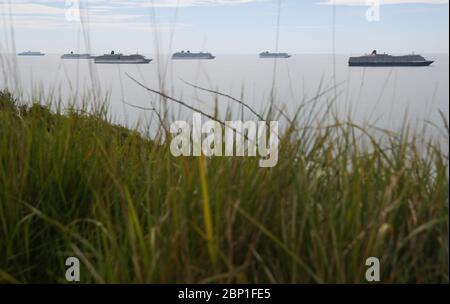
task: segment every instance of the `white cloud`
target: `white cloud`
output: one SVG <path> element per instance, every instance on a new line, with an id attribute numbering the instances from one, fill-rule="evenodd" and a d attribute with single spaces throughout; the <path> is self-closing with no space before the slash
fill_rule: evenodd
<path id="1" fill-rule="evenodd" d="M 276 0 L 127 0 L 62 0 L 58 1 L 54 0 L 0 0 L 0 19 L 13 20 L 15 28 L 35 29 L 40 28 L 72 28 L 81 25 L 74 22 L 69 22 L 67 18 L 68 11 L 75 8 L 77 13 L 87 17 L 84 21 L 88 20 L 90 30 L 133 31 L 141 30 L 164 31 L 175 26 L 159 21 L 150 21 L 148 9 L 155 8 L 195 7 L 200 6 L 216 7 L 230 5 L 239 5 L 260 2 L 272 2 Z M 310 0 L 314 3 L 328 5 L 365 5 L 375 0 Z M 379 0 L 381 4 L 402 4 L 411 3 L 434 4 L 447 4 L 449 0 Z M 177 24 L 176 26 L 183 28 L 191 26 L 187 24 Z M 0 27 L 6 23 L 1 22 Z"/>
<path id="2" fill-rule="evenodd" d="M 317 4 L 336 5 L 358 6 L 363 5 L 365 6 L 374 4 L 378 1 L 380 5 L 384 5 L 403 4 L 448 4 L 450 0 L 328 0 L 326 1 L 320 2 Z"/>
<path id="3" fill-rule="evenodd" d="M 235 5 L 244 4 L 253 2 L 270 1 L 272 0 L 131 0 L 127 1 L 123 0 L 61 0 L 60 2 L 66 4 L 67 7 L 80 2 L 83 6 L 92 7 L 100 6 L 114 8 L 114 7 L 121 8 L 136 8 L 149 7 L 162 8 L 166 7 L 168 8 L 181 7 L 204 6 L 212 6 Z M 24 4 L 31 5 L 35 4 L 48 6 L 49 5 L 53 5 L 58 1 L 52 0 L 0 0 L 0 6 L 5 5 Z"/>
<path id="4" fill-rule="evenodd" d="M 124 1 L 115 1 L 113 0 L 112 3 L 117 2 L 115 3 L 120 3 L 129 7 L 139 6 L 146 7 L 181 7 L 204 6 L 210 6 L 231 5 L 235 5 L 248 3 L 258 1 L 256 0 L 158 0 L 150 1 L 146 0 L 138 1 L 140 0 Z"/>
<path id="5" fill-rule="evenodd" d="M 227 5 L 239 5 L 253 2 L 270 1 L 272 0 L 131 0 L 127 1 L 123 0 L 61 0 L 58 6 L 56 0 L 0 0 L 0 18 L 12 20 L 16 28 L 36 29 L 37 28 L 70 28 L 78 25 L 73 22 L 68 22 L 67 14 L 75 12 L 77 16 L 81 15 L 84 16 L 83 21 L 88 23 L 90 30 L 132 31 L 141 30 L 160 30 L 164 31 L 175 26 L 174 25 L 164 24 L 151 24 L 147 10 L 140 10 L 138 14 L 135 9 L 166 8 L 204 6 L 208 6 L 213 7 Z M 187 27 L 190 25 L 184 24 L 177 24 L 176 27 Z"/>

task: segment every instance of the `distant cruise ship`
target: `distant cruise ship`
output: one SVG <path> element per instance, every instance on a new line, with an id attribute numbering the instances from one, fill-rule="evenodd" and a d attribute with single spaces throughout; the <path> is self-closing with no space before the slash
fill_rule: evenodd
<path id="1" fill-rule="evenodd" d="M 113 50 L 111 54 L 107 54 L 100 56 L 95 57 L 95 61 L 93 61 L 97 64 L 147 64 L 151 62 L 153 60 L 145 58 L 143 55 L 136 54 L 132 55 L 115 54 Z"/>
<path id="2" fill-rule="evenodd" d="M 266 59 L 267 58 L 289 58 L 292 56 L 287 53 L 273 53 L 266 51 L 267 52 L 260 53 L 260 58 Z"/>
<path id="3" fill-rule="evenodd" d="M 45 54 L 40 52 L 26 51 L 27 52 L 22 52 L 17 55 L 19 56 L 45 56 Z"/>
<path id="4" fill-rule="evenodd" d="M 68 53 L 70 54 L 65 54 L 61 56 L 61 59 L 90 59 L 95 58 L 89 54 L 75 54 L 72 52 Z"/>
<path id="5" fill-rule="evenodd" d="M 427 66 L 431 65 L 434 61 L 426 60 L 423 56 L 419 55 L 412 55 L 394 56 L 386 54 L 378 54 L 375 49 L 370 55 L 366 55 L 358 57 L 350 57 L 349 62 L 349 66 L 364 66 L 368 67 L 375 66 Z"/>
<path id="6" fill-rule="evenodd" d="M 173 54 L 172 59 L 202 59 L 211 60 L 217 58 L 214 56 L 210 53 L 202 53 L 204 52 L 196 53 L 192 53 L 189 51 L 183 51 Z"/>

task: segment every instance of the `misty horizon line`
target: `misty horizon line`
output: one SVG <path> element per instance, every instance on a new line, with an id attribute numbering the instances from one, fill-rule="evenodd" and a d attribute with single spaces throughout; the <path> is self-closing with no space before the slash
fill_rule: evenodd
<path id="1" fill-rule="evenodd" d="M 0 55 L 17 55 L 18 53 L 31 51 L 34 52 L 44 52 L 45 55 L 61 55 L 70 53 L 72 51 L 76 54 L 109 54 L 113 51 L 117 54 L 117 53 L 128 54 L 137 54 L 160 55 L 171 55 L 174 53 L 184 51 L 189 51 L 193 53 L 213 53 L 219 55 L 258 55 L 262 52 L 268 51 L 275 53 L 287 52 L 292 55 L 345 55 L 366 54 L 370 54 L 373 50 L 373 49 L 363 52 L 291 52 L 287 50 L 282 50 L 272 51 L 268 49 L 264 49 L 259 51 L 253 52 L 215 52 L 207 50 L 200 50 L 184 49 L 176 50 L 168 52 L 153 52 L 143 51 L 120 50 L 114 49 L 114 50 L 98 51 L 93 52 L 91 51 L 70 50 L 66 51 L 46 51 L 42 49 L 17 49 L 16 52 L 0 52 Z M 432 51 L 422 52 L 418 51 L 400 52 L 390 52 L 380 51 L 377 53 L 391 54 L 395 55 L 400 54 L 400 55 L 419 54 L 442 55 L 450 55 L 449 50 L 445 51 Z"/>

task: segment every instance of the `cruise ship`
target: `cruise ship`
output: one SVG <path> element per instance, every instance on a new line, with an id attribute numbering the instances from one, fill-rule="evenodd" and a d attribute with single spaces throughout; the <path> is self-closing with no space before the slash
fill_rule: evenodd
<path id="1" fill-rule="evenodd" d="M 26 51 L 27 52 L 22 52 L 17 55 L 19 56 L 45 56 L 45 54 L 40 52 Z"/>
<path id="2" fill-rule="evenodd" d="M 143 55 L 138 54 L 130 55 L 124 55 L 120 53 L 116 54 L 112 50 L 111 54 L 107 54 L 100 56 L 95 57 L 94 62 L 97 64 L 147 64 L 151 62 L 153 60 L 145 58 Z"/>
<path id="3" fill-rule="evenodd" d="M 63 54 L 61 57 L 61 59 L 90 59 L 95 58 L 89 54 L 74 54 L 73 51 L 68 54 Z"/>
<path id="4" fill-rule="evenodd" d="M 267 51 L 259 54 L 260 58 L 266 59 L 269 58 L 289 58 L 292 56 L 287 53 L 274 53 Z"/>
<path id="5" fill-rule="evenodd" d="M 204 52 L 196 53 L 192 53 L 189 51 L 183 51 L 173 54 L 172 59 L 200 59 L 211 60 L 217 58 L 214 56 L 210 53 L 202 53 Z"/>
<path id="6" fill-rule="evenodd" d="M 350 57 L 349 62 L 349 66 L 354 66 L 371 67 L 378 66 L 382 67 L 391 66 L 427 66 L 431 65 L 434 61 L 426 60 L 423 56 L 414 54 L 410 55 L 395 56 L 386 54 L 378 54 L 375 49 L 370 55 L 366 55 L 358 57 Z"/>

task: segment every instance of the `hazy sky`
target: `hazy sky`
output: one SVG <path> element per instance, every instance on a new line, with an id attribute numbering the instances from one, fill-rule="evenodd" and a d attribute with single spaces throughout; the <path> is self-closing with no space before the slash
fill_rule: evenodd
<path id="1" fill-rule="evenodd" d="M 79 14 L 89 32 L 92 53 L 101 53 L 111 51 L 153 53 L 159 44 L 161 52 L 168 52 L 172 40 L 172 50 L 189 49 L 193 51 L 206 50 L 216 53 L 257 53 L 264 50 L 274 50 L 276 46 L 278 11 L 280 7 L 279 50 L 294 53 L 331 53 L 333 49 L 333 20 L 335 20 L 335 49 L 337 53 L 358 54 L 377 49 L 382 52 L 397 53 L 449 53 L 449 0 L 281 0 L 281 7 L 278 0 L 152 0 L 28 0 L 0 0 L 1 30 L 0 39 L 2 52 L 8 49 L 9 24 L 13 21 L 15 42 L 18 51 L 27 50 L 38 50 L 50 53 L 59 53 L 74 50 L 86 51 Z M 376 13 L 376 8 L 367 6 L 368 2 L 381 2 L 378 21 L 368 21 L 366 17 L 368 10 Z"/>

